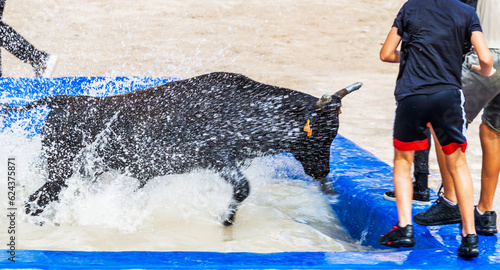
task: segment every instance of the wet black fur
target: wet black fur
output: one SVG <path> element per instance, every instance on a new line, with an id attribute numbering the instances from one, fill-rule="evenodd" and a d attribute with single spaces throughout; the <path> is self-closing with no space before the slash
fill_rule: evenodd
<path id="1" fill-rule="evenodd" d="M 289 152 L 302 164 L 306 173 L 323 182 L 329 171 L 330 146 L 338 131 L 340 100 L 339 96 L 333 96 L 333 100 L 321 109 L 314 108 L 317 98 L 301 92 L 260 83 L 238 74 L 224 73 L 212 73 L 184 80 L 175 81 L 156 87 L 110 97 L 70 96 L 63 95 L 44 98 L 22 107 L 5 107 L 7 111 L 23 111 L 39 106 L 47 106 L 51 108 L 42 131 L 42 152 L 47 160 L 48 170 L 48 182 L 30 196 L 26 205 L 26 214 L 39 215 L 49 203 L 58 200 L 59 193 L 66 185 L 66 181 L 74 172 L 76 163 L 85 161 L 86 153 L 92 153 L 94 159 L 99 160 L 95 165 L 97 171 L 116 170 L 139 179 L 141 187 L 154 177 L 169 174 L 178 174 L 201 168 L 214 170 L 233 186 L 233 197 L 224 225 L 232 225 L 237 208 L 249 194 L 249 183 L 240 170 L 244 161 L 260 156 Z M 308 137 L 303 128 L 309 118 L 311 122 L 312 135 Z"/>

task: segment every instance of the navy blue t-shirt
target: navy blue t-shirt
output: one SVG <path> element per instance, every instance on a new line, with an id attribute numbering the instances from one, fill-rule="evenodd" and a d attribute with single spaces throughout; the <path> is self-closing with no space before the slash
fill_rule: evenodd
<path id="1" fill-rule="evenodd" d="M 470 41 L 472 31 L 482 31 L 478 17 L 473 8 L 457 0 L 408 0 L 400 10 L 394 22 L 393 26 L 398 28 L 398 33 L 402 38 L 400 68 L 396 84 L 395 96 L 397 101 L 407 96 L 419 94 L 431 94 L 440 91 L 461 89 L 461 65 L 465 41 Z"/>

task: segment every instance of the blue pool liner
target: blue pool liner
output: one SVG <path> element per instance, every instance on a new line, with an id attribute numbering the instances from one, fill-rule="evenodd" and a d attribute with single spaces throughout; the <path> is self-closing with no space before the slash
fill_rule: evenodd
<path id="1" fill-rule="evenodd" d="M 383 192 L 392 189 L 392 167 L 378 159 L 372 154 L 339 134 L 332 144 L 330 166 L 331 172 L 328 176 L 337 194 L 333 196 L 327 196 L 333 209 L 349 234 L 361 244 L 381 250 L 376 252 L 282 252 L 278 253 L 206 252 L 149 252 L 143 251 L 99 252 L 33 250 L 16 250 L 15 262 L 9 261 L 9 250 L 0 250 L 0 269 L 7 269 L 399 269 L 403 268 L 418 269 L 474 269 L 481 265 L 485 269 L 500 268 L 500 244 L 497 236 L 486 237 L 480 236 L 480 256 L 474 259 L 463 259 L 457 256 L 457 249 L 460 243 L 460 230 L 458 225 L 424 227 L 415 224 L 415 236 L 417 243 L 414 248 L 391 249 L 378 245 L 378 237 L 389 230 L 397 221 L 397 210 L 394 202 L 383 199 Z M 173 80 L 173 78 L 129 77 L 63 77 L 61 78 L 0 78 L 0 102 L 15 105 L 22 105 L 45 96 L 62 94 L 103 96 L 124 93 L 162 84 Z M 48 109 L 42 107 L 39 111 L 15 114 L 3 118 L 0 123 L 0 132 L 7 132 L 20 123 L 25 136 L 34 136 L 40 133 Z M 302 172 L 296 172 L 285 167 L 275 169 L 280 176 L 313 181 Z M 414 205 L 413 212 L 417 213 L 426 210 L 428 206 Z"/>

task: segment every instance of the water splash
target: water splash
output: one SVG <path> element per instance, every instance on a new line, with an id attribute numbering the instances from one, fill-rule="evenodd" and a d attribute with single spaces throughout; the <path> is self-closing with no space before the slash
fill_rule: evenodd
<path id="1" fill-rule="evenodd" d="M 26 216 L 23 211 L 24 203 L 30 195 L 47 181 L 46 165 L 41 150 L 40 125 L 36 129 L 28 124 L 34 119 L 42 124 L 49 110 L 45 108 L 25 117 L 18 114 L 9 116 L 9 121 L 3 121 L 0 133 L 0 157 L 16 156 L 18 174 L 16 188 L 20 239 L 18 248 L 33 249 L 90 250 L 185 250 L 267 252 L 288 251 L 338 251 L 363 249 L 349 238 L 329 205 L 334 199 L 321 194 L 316 183 L 304 173 L 301 164 L 289 155 L 282 155 L 255 159 L 243 173 L 250 181 L 251 189 L 250 197 L 246 199 L 237 214 L 234 226 L 227 228 L 220 225 L 231 199 L 232 187 L 212 171 L 200 170 L 185 174 L 156 177 L 148 182 L 144 188 L 138 189 L 138 180 L 114 171 L 103 173 L 95 171 L 96 155 L 92 152 L 99 149 L 99 145 L 90 145 L 81 156 L 77 165 L 84 167 L 65 182 L 69 185 L 60 193 L 60 202 L 54 202 L 38 217 Z M 81 87 L 87 94 L 102 95 L 99 89 L 103 87 L 117 90 L 131 91 L 151 82 L 136 81 L 132 78 L 123 80 L 99 80 Z M 63 84 L 62 79 L 38 82 L 55 85 L 46 88 L 44 95 L 63 94 L 73 89 L 53 86 Z M 5 210 L 7 202 L 6 192 L 0 192 L 0 204 Z M 7 175 L 6 163 L 0 160 L 0 175 Z M 0 217 L 0 226 L 7 224 L 6 214 Z M 0 180 L 0 190 L 6 190 L 6 183 Z M 6 232 L 0 231 L 0 239 L 7 237 Z M 84 84 L 87 80 L 82 79 L 75 84 Z"/>
<path id="2" fill-rule="evenodd" d="M 292 172 L 301 172 L 300 164 L 290 156 L 281 156 L 255 159 L 243 173 L 249 178 L 252 189 L 251 195 L 240 208 L 234 226 L 228 229 L 219 224 L 231 198 L 232 187 L 215 173 L 205 170 L 179 175 L 171 175 L 154 178 L 143 189 L 137 190 L 138 180 L 116 172 L 107 172 L 94 179 L 76 174 L 67 181 L 68 187 L 61 194 L 61 201 L 53 204 L 39 217 L 26 216 L 21 209 L 27 197 L 47 180 L 40 151 L 41 145 L 40 136 L 28 137 L 9 131 L 0 133 L 0 157 L 16 156 L 18 176 L 16 188 L 20 239 L 19 248 L 31 249 L 82 250 L 172 250 L 266 252 L 289 251 L 339 251 L 359 249 L 338 224 L 326 198 L 319 191 L 315 183 L 298 179 L 291 179 L 275 168 L 280 167 Z M 3 209 L 7 208 L 6 192 L 0 192 L 0 204 Z M 0 162 L 0 175 L 6 175 L 6 162 Z M 1 215 L 0 225 L 5 227 L 7 223 L 6 215 Z M 0 190 L 7 190 L 3 180 L 0 184 Z M 7 237 L 6 232 L 0 232 L 0 239 Z"/>

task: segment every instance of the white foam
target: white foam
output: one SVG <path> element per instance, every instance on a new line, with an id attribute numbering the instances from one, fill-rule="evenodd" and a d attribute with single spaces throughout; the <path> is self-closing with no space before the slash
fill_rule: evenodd
<path id="1" fill-rule="evenodd" d="M 8 131 L 0 134 L 0 177 L 7 175 L 6 160 L 9 156 L 16 157 L 18 226 L 18 249 L 83 250 L 113 250 L 210 251 L 229 252 L 330 251 L 360 250 L 341 227 L 325 196 L 321 194 L 315 184 L 307 181 L 290 179 L 277 173 L 273 167 L 280 166 L 293 173 L 303 173 L 300 163 L 291 157 L 258 158 L 243 172 L 250 181 L 251 193 L 239 209 L 234 226 L 227 228 L 221 225 L 221 218 L 224 214 L 230 201 L 232 188 L 214 172 L 198 171 L 181 175 L 170 175 L 154 178 L 143 189 L 137 190 L 138 183 L 136 179 L 113 172 L 104 173 L 94 181 L 76 174 L 67 181 L 68 187 L 61 192 L 59 203 L 53 203 L 38 217 L 26 216 L 23 210 L 24 201 L 47 180 L 40 150 L 41 146 L 40 137 L 36 136 L 30 139 Z M 0 181 L 0 204 L 3 210 L 7 208 L 6 181 Z M 7 219 L 5 214 L 0 216 L 0 228 L 7 228 Z M 7 231 L 0 229 L 0 239 L 8 239 Z M 35 225 L 43 222 L 44 226 Z"/>

